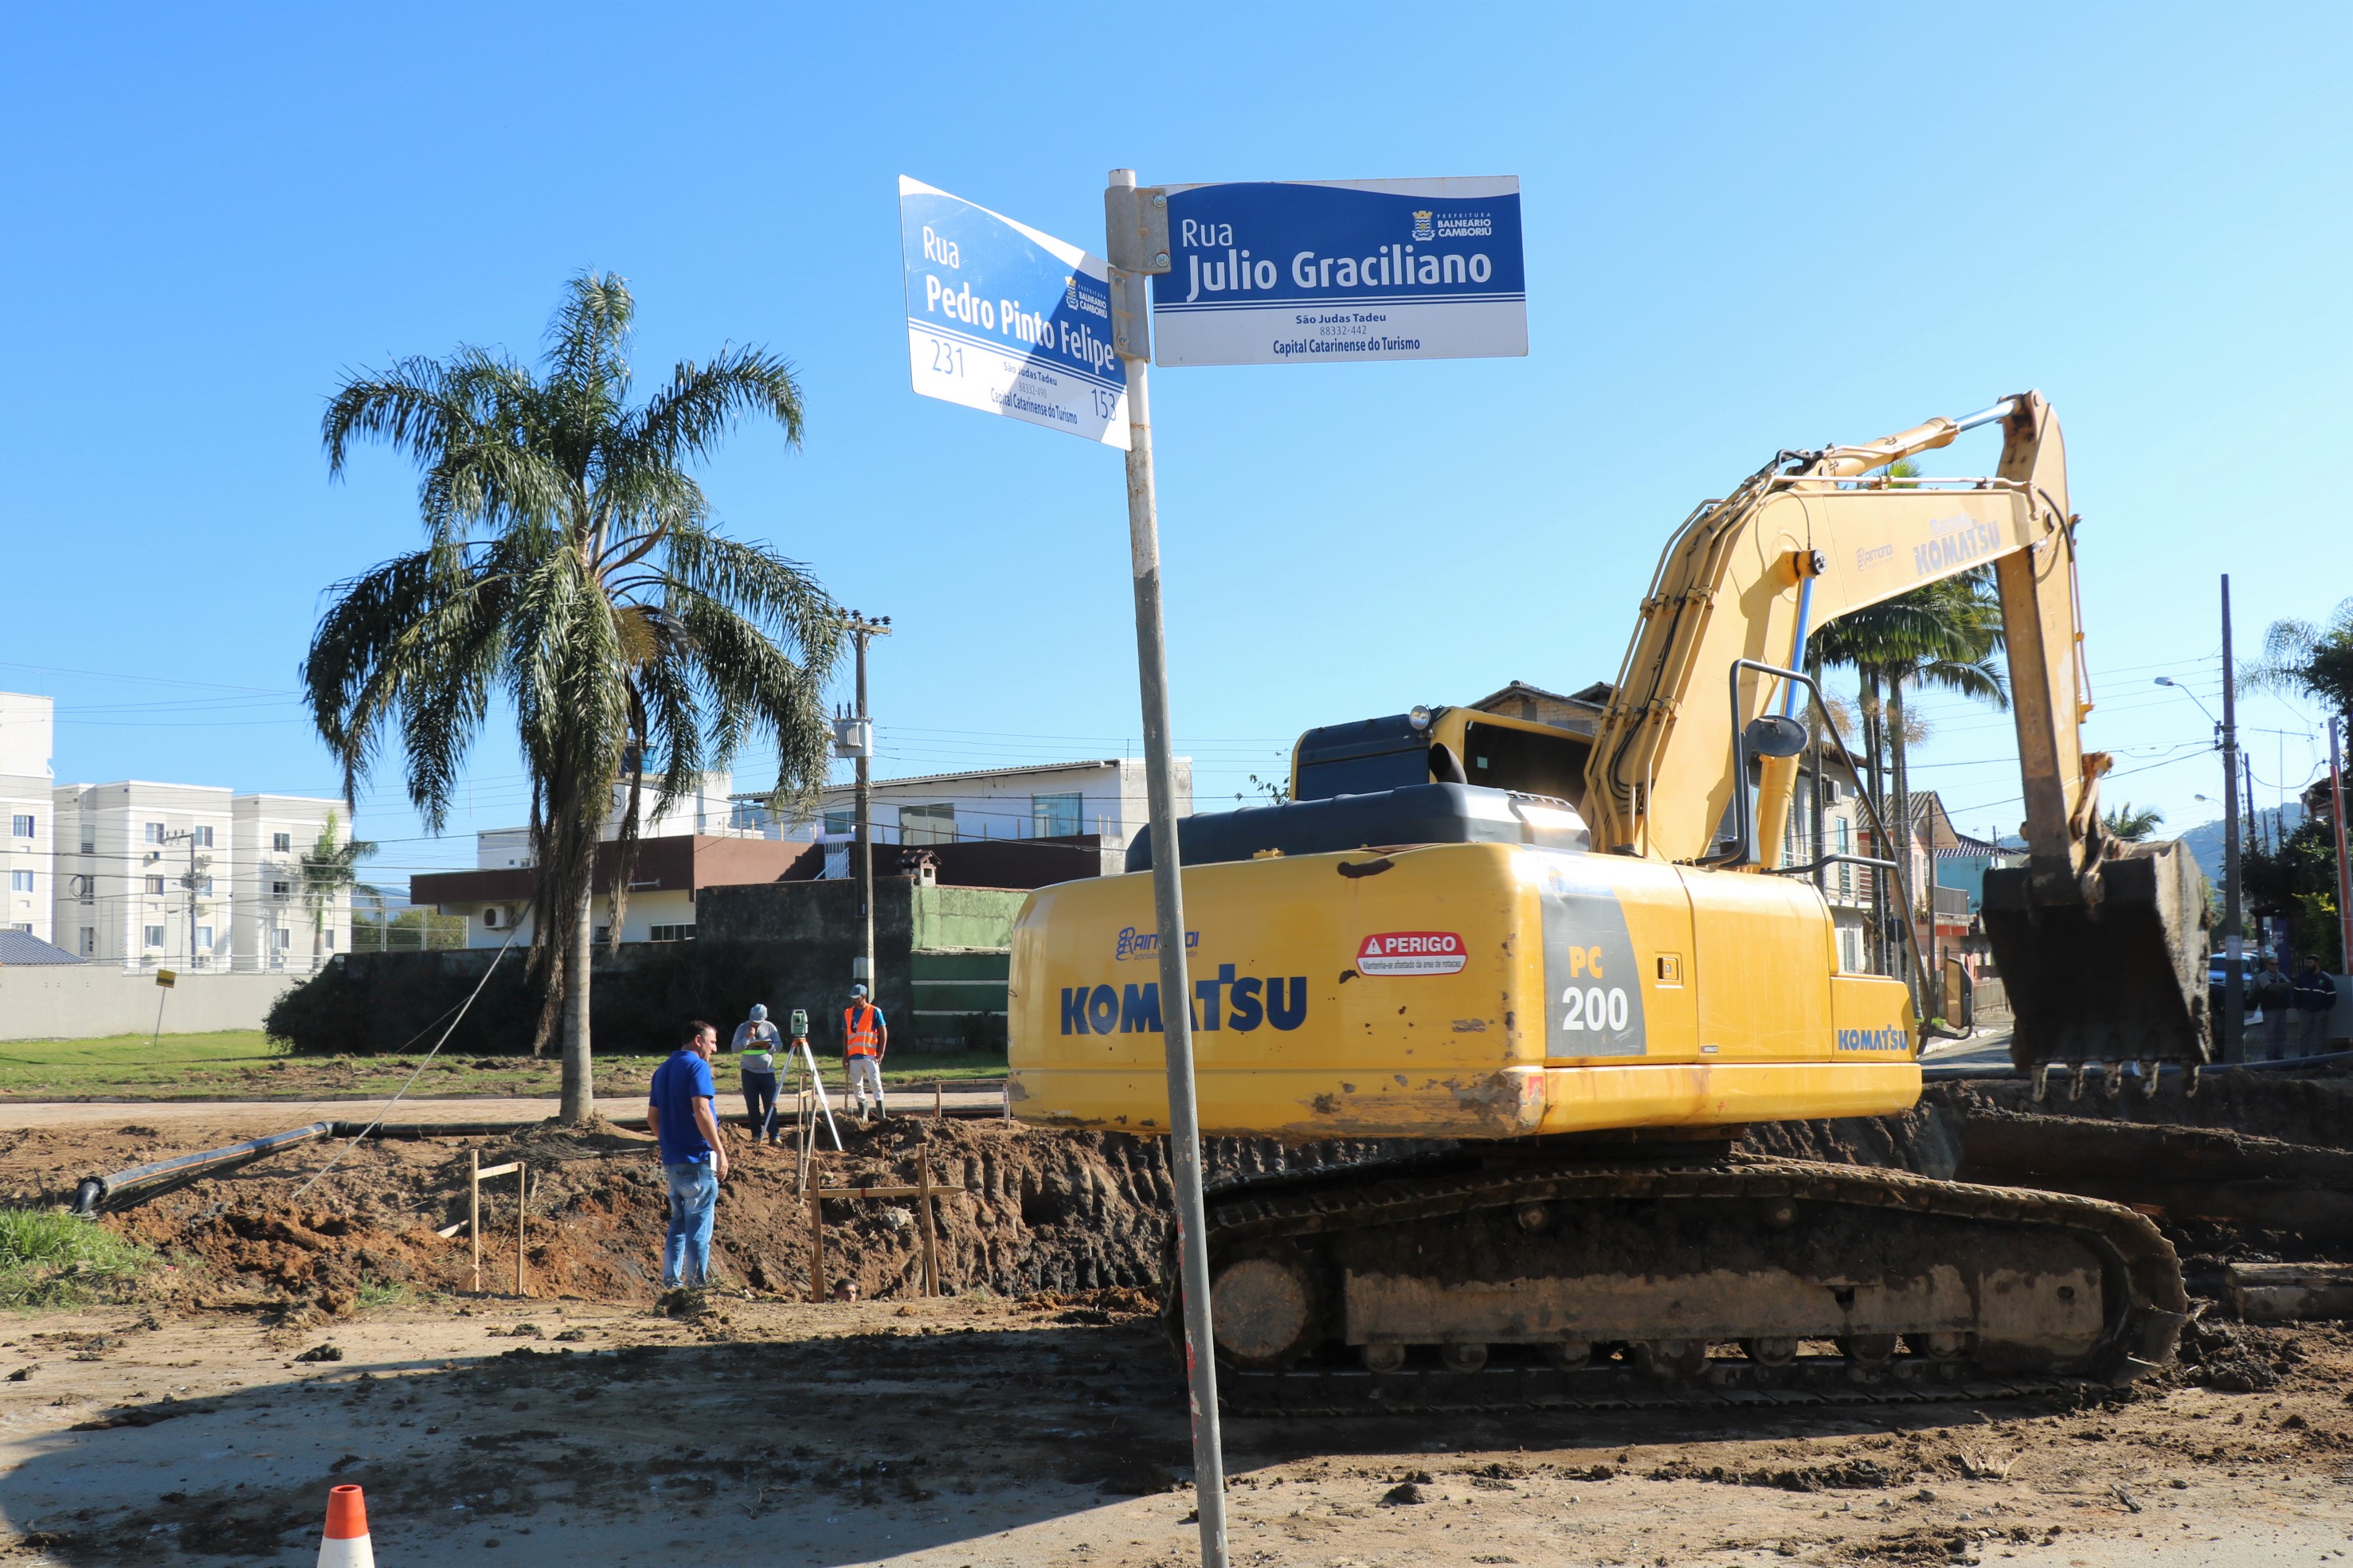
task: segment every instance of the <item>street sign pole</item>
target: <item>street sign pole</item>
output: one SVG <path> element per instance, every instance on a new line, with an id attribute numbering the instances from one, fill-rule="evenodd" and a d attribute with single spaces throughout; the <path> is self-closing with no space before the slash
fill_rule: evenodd
<path id="1" fill-rule="evenodd" d="M 1136 188 L 1133 170 L 1112 170 L 1105 202 L 1114 346 L 1125 365 L 1130 441 L 1125 464 L 1164 1032 L 1168 1088 L 1182 1300 L 1186 1333 L 1198 1521 L 1203 1568 L 1227 1568 L 1227 1534 L 1207 1250 L 1201 1148 L 1193 1058 L 1189 980 L 1175 805 L 1148 386 L 1149 342 L 1147 275 L 1168 269 L 1166 196 Z"/>

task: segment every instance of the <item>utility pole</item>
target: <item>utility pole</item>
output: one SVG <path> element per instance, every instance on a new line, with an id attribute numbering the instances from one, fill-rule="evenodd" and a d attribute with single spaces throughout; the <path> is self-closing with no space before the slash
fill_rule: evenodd
<path id="1" fill-rule="evenodd" d="M 1149 396 L 1149 276 L 1170 269 L 1166 193 L 1138 189 L 1134 170 L 1113 169 L 1104 195 L 1113 344 L 1125 373 L 1130 437 L 1125 467 L 1144 748 L 1145 755 L 1166 1069 L 1168 1087 L 1180 1289 L 1188 1373 L 1198 1522 L 1203 1568 L 1228 1568 L 1228 1545 L 1222 1453 L 1206 1237 L 1206 1215 L 1192 1034 L 1192 999 L 1174 795 L 1165 631 Z"/>
<path id="2" fill-rule="evenodd" d="M 860 948 L 852 980 L 868 985 L 870 1005 L 874 1002 L 875 975 L 872 901 L 873 888 L 871 811 L 872 723 L 868 703 L 867 658 L 870 638 L 891 634 L 890 616 L 871 620 L 853 610 L 842 625 L 855 638 L 855 712 L 848 719 L 848 731 L 837 724 L 837 752 L 855 760 L 855 801 L 852 869 L 857 879 L 860 928 Z"/>
<path id="3" fill-rule="evenodd" d="M 2221 742 L 2223 752 L 2225 797 L 2225 876 L 2223 931 L 2226 957 L 2223 1015 L 2220 1037 L 2224 1061 L 2236 1064 L 2243 1059 L 2242 1020 L 2244 946 L 2241 896 L 2241 830 L 2233 666 L 2229 579 L 2227 573 L 2221 577 L 2221 642 L 2222 676 Z"/>
<path id="4" fill-rule="evenodd" d="M 188 870 L 181 879 L 187 893 L 186 916 L 186 963 L 192 970 L 196 964 L 196 931 L 199 861 L 196 852 L 198 834 L 195 827 L 184 831 L 164 833 L 159 842 L 168 845 L 185 842 L 188 851 Z M 209 865 L 208 857 L 201 864 Z"/>
<path id="5" fill-rule="evenodd" d="M 2345 792 L 2341 762 L 2340 737 L 2342 721 L 2332 717 L 2329 727 L 2331 790 L 2337 871 L 2337 900 L 2340 942 L 2339 968 L 2353 972 L 2353 860 L 2348 860 Z"/>

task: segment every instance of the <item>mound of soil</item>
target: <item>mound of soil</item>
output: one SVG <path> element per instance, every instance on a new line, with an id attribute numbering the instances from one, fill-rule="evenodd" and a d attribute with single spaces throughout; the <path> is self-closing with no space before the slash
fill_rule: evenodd
<path id="1" fill-rule="evenodd" d="M 366 1284 L 457 1291 L 473 1287 L 472 1244 L 435 1231 L 465 1218 L 469 1147 L 485 1168 L 520 1160 L 533 1171 L 526 1234 L 526 1277 L 533 1294 L 649 1303 L 658 1296 L 668 1188 L 648 1139 L 607 1131 L 581 1133 L 542 1125 L 502 1139 L 363 1145 L 344 1152 L 333 1173 L 299 1199 L 293 1194 L 334 1150 L 322 1148 L 295 1169 L 248 1170 L 109 1217 L 121 1233 L 195 1265 L 216 1288 L 347 1310 Z M 943 1284 L 951 1292 L 1024 1296 L 1141 1290 L 1155 1284 L 1173 1194 L 1165 1140 L 1114 1133 L 1050 1131 L 993 1122 L 899 1119 L 865 1131 L 843 1122 L 844 1152 L 822 1153 L 816 1164 L 825 1187 L 913 1184 L 923 1159 L 945 1195 L 935 1204 L 936 1245 Z M 772 1295 L 806 1297 L 812 1248 L 809 1199 L 797 1189 L 792 1152 L 751 1144 L 731 1127 L 733 1171 L 722 1192 L 713 1232 L 712 1266 L 720 1280 Z M 828 1201 L 824 1206 L 828 1289 L 852 1282 L 864 1300 L 913 1295 L 921 1289 L 921 1228 L 913 1197 Z M 1287 1149 L 1269 1142 L 1219 1140 L 1207 1152 L 1214 1177 L 1275 1173 L 1363 1158 L 1369 1144 Z M 516 1179 L 504 1175 L 483 1184 L 484 1287 L 512 1288 Z"/>

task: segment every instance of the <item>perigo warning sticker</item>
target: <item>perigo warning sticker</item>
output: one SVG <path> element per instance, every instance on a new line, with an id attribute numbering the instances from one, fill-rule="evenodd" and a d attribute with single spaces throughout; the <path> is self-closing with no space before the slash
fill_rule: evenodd
<path id="1" fill-rule="evenodd" d="M 1462 971 L 1468 957 L 1460 933 L 1442 931 L 1407 931 L 1372 934 L 1364 940 L 1356 965 L 1363 974 L 1404 976 L 1451 974 Z"/>

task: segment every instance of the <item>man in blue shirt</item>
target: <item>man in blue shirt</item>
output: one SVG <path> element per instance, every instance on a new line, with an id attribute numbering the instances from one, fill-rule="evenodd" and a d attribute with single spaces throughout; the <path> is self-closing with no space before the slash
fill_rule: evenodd
<path id="1" fill-rule="evenodd" d="M 719 1185 L 730 1170 L 715 1115 L 715 1088 L 709 1063 L 718 1046 L 715 1027 L 696 1019 L 686 1026 L 681 1045 L 652 1074 L 648 1111 L 649 1130 L 655 1134 L 669 1188 L 669 1224 L 663 1262 L 663 1288 L 701 1287 L 708 1280 L 710 1244 Z"/>

